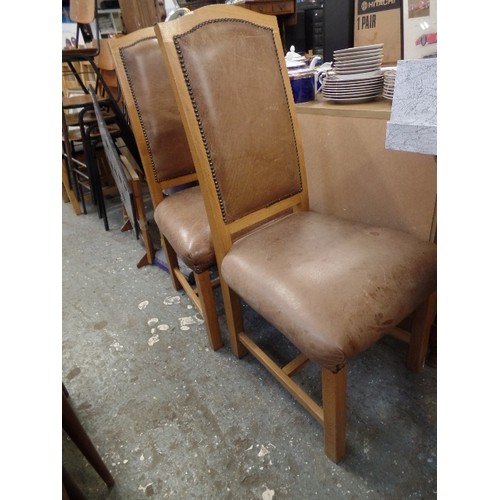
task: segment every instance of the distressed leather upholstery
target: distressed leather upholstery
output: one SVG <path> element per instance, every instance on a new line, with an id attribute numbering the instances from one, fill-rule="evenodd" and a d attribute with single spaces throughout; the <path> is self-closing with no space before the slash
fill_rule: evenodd
<path id="1" fill-rule="evenodd" d="M 145 152 L 150 159 L 152 168 L 157 182 L 175 178 L 191 173 L 195 171 L 182 123 L 162 58 L 156 37 L 152 31 L 148 30 L 149 35 L 127 46 L 122 47 L 120 51 L 120 57 L 124 66 L 127 79 L 131 87 L 136 110 L 139 115 L 142 131 L 146 139 L 144 146 Z"/>
<path id="2" fill-rule="evenodd" d="M 412 312 L 436 287 L 436 257 L 435 246 L 394 230 L 357 224 L 314 212 L 297 212 L 267 226 L 236 242 L 223 260 L 221 272 L 227 284 L 253 308 L 288 337 L 298 349 L 310 359 L 333 371 L 338 371 L 347 361 L 376 342 L 391 328 L 397 325 Z"/>

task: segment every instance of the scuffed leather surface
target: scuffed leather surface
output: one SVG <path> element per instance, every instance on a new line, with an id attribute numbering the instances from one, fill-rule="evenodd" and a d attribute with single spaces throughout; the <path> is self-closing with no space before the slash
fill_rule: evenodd
<path id="1" fill-rule="evenodd" d="M 198 273 L 205 271 L 215 264 L 215 255 L 210 228 L 199 186 L 194 186 L 167 196 L 156 208 L 154 212 L 154 218 L 160 231 L 168 240 L 176 252 L 189 267 Z"/>
<path id="2" fill-rule="evenodd" d="M 140 117 L 149 155 L 157 182 L 175 178 L 195 171 L 181 119 L 157 39 L 153 37 L 120 49 L 121 57 L 125 67 L 129 84 L 132 90 L 137 111 Z"/>
<path id="3" fill-rule="evenodd" d="M 253 308 L 284 334 L 310 359 L 331 370 L 339 369 L 345 362 L 374 343 L 390 328 L 397 325 L 414 310 L 436 288 L 436 245 L 418 240 L 407 234 L 388 229 L 343 221 L 332 216 L 310 212 L 299 212 L 272 223 L 238 240 L 223 260 L 221 270 L 224 280 Z"/>
<path id="4" fill-rule="evenodd" d="M 217 187 L 221 194 L 219 201 L 226 222 L 234 221 L 240 217 L 300 191 L 302 187 L 298 165 L 298 156 L 290 113 L 287 97 L 271 30 L 232 19 L 225 19 L 210 23 L 205 23 L 176 40 L 181 49 L 181 55 L 196 108 L 200 118 L 201 133 L 206 140 L 206 145 Z M 240 189 L 236 186 L 252 185 L 252 189 Z"/>

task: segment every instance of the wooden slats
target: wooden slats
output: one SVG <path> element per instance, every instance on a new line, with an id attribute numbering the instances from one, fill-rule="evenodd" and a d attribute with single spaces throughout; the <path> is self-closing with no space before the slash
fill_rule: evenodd
<path id="1" fill-rule="evenodd" d="M 296 399 L 317 421 L 323 425 L 323 409 L 296 383 L 260 348 L 253 340 L 241 331 L 238 336 L 240 341 L 250 353 L 264 365 L 268 370 Z"/>

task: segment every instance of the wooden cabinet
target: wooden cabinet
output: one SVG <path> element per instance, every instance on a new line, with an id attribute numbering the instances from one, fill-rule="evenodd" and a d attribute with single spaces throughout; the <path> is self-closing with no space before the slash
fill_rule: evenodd
<path id="1" fill-rule="evenodd" d="M 249 9 L 260 13 L 272 15 L 278 15 L 295 14 L 295 0 L 249 0 L 245 2 L 245 7 Z"/>

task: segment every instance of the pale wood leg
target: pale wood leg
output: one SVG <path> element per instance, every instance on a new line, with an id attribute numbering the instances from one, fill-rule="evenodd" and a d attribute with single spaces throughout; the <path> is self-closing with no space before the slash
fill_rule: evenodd
<path id="1" fill-rule="evenodd" d="M 424 366 L 429 344 L 429 338 L 432 325 L 435 318 L 437 305 L 437 294 L 435 291 L 415 312 L 412 324 L 410 342 L 407 361 L 407 366 L 409 370 L 416 372 L 420 371 Z"/>
<path id="2" fill-rule="evenodd" d="M 63 195 L 63 199 L 65 202 L 70 201 L 72 205 L 74 211 L 76 215 L 80 215 L 81 211 L 79 203 L 76 196 L 71 187 L 66 167 L 64 159 L 62 161 L 62 177 Z"/>
<path id="3" fill-rule="evenodd" d="M 141 183 L 140 181 L 132 181 L 131 183 L 136 210 L 140 233 L 145 247 L 146 254 L 145 259 L 148 264 L 153 264 L 155 255 L 155 250 L 148 226 L 147 217 L 142 194 Z M 144 258 L 138 263 L 138 267 L 144 266 Z"/>
<path id="4" fill-rule="evenodd" d="M 223 343 L 218 320 L 214 295 L 209 271 L 204 272 L 199 274 L 195 272 L 195 278 L 201 310 L 205 323 L 209 345 L 215 351 L 222 347 Z"/>
<path id="5" fill-rule="evenodd" d="M 323 422 L 324 432 L 325 453 L 334 463 L 339 463 L 345 455 L 346 447 L 346 402 L 347 380 L 347 368 L 344 366 L 339 372 L 335 373 L 322 367 L 322 394 L 324 418 Z"/>
<path id="6" fill-rule="evenodd" d="M 167 261 L 167 265 L 172 282 L 172 286 L 173 286 L 175 290 L 181 290 L 182 286 L 175 273 L 175 269 L 179 267 L 177 256 L 174 250 L 171 246 L 166 238 L 162 234 L 161 238 L 162 242 L 162 246 L 165 253 L 165 257 Z"/>
<path id="7" fill-rule="evenodd" d="M 221 277 L 220 280 L 228 328 L 231 351 L 236 357 L 240 358 L 248 353 L 248 351 L 240 341 L 238 337 L 240 332 L 244 332 L 243 310 L 242 307 L 241 300 L 237 294 L 229 288 Z"/>

